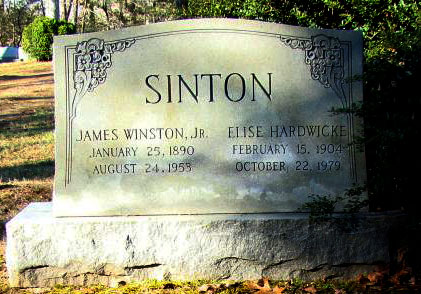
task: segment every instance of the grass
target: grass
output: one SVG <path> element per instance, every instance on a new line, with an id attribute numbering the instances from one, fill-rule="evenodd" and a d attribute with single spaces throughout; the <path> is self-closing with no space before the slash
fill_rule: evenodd
<path id="1" fill-rule="evenodd" d="M 6 293 L 11 291 L 7 285 L 7 276 L 5 264 L 5 237 L 4 224 L 13 217 L 30 202 L 51 200 L 54 171 L 54 91 L 53 87 L 54 82 L 51 62 L 42 63 L 34 62 L 18 62 L 14 63 L 0 63 L 0 293 Z"/>
<path id="2" fill-rule="evenodd" d="M 51 194 L 54 171 L 54 98 L 52 65 L 48 62 L 44 63 L 31 62 L 23 63 L 0 63 L 0 201 L 1 221 L 8 220 L 17 211 L 23 207 L 11 206 L 16 199 L 17 195 L 28 201 L 47 201 L 46 194 Z M 39 186 L 48 191 L 41 194 L 37 192 Z M 24 200 L 16 202 L 18 204 L 27 205 Z"/>
<path id="3" fill-rule="evenodd" d="M 137 293 L 158 294 L 242 294 L 250 293 L 261 294 L 309 294 L 307 293 L 328 294 L 369 293 L 409 293 L 407 292 L 380 292 L 373 288 L 368 288 L 359 284 L 355 281 L 351 282 L 343 283 L 320 281 L 305 283 L 299 280 L 283 281 L 269 281 L 266 279 L 262 279 L 255 281 L 215 281 L 205 280 L 183 281 L 168 281 L 146 280 L 140 282 L 123 285 L 113 288 L 106 287 L 101 285 L 96 285 L 88 287 L 78 287 L 57 285 L 51 289 L 17 289 L 13 290 L 5 288 L 3 293 L 18 294 L 31 293 L 54 294 L 131 294 Z"/>

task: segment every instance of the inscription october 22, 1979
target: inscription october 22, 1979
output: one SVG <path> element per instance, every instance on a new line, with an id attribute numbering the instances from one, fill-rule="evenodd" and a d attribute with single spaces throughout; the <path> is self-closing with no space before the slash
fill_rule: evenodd
<path id="1" fill-rule="evenodd" d="M 304 203 L 311 194 L 336 195 L 355 184 L 362 184 L 365 180 L 365 154 L 354 146 L 354 138 L 360 130 L 361 122 L 352 113 L 332 114 L 331 109 L 347 108 L 362 100 L 361 82 L 351 77 L 361 74 L 362 42 L 360 33 L 347 31 L 319 30 L 242 20 L 203 19 L 178 21 L 112 31 L 55 38 L 54 47 L 56 90 L 56 172 L 53 204 L 55 216 L 223 213 L 249 213 L 294 211 Z"/>

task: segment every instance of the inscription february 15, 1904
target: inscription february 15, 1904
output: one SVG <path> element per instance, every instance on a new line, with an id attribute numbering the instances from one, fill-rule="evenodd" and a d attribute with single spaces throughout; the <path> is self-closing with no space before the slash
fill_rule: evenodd
<path id="1" fill-rule="evenodd" d="M 362 52 L 362 37 L 356 32 L 310 29 L 243 20 L 204 19 L 178 21 L 112 31 L 54 38 L 54 51 L 56 95 L 56 169 L 54 199 L 55 216 L 220 213 L 245 213 L 295 211 L 311 194 L 336 195 L 355 184 L 362 184 L 365 179 L 365 155 L 352 144 L 360 126 L 358 119 L 351 113 L 332 115 L 331 108 L 346 108 L 362 100 L 361 82 L 351 78 L 361 74 Z"/>

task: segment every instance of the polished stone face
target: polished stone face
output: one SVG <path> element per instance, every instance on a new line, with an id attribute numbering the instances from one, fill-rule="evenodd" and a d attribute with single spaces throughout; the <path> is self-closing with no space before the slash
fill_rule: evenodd
<path id="1" fill-rule="evenodd" d="M 54 215 L 61 216 L 227 213 L 283 212 L 293 211 L 309 200 L 309 194 L 339 195 L 354 184 L 364 184 L 365 176 L 365 154 L 352 143 L 361 130 L 361 122 L 352 114 L 333 114 L 330 110 L 347 107 L 362 100 L 362 83 L 353 77 L 362 73 L 362 35 L 355 32 L 310 29 L 243 20 L 202 19 L 171 22 L 98 33 L 59 37 L 54 39 L 54 56 L 56 95 L 56 167 L 54 197 Z"/>

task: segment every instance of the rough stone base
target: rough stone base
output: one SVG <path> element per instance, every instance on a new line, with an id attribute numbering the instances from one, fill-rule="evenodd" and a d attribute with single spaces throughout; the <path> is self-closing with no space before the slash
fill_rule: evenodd
<path id="1" fill-rule="evenodd" d="M 222 279 L 256 279 L 264 276 L 274 279 L 288 279 L 292 278 L 311 279 L 326 277 L 351 278 L 359 274 L 377 270 L 390 262 L 389 243 L 393 231 L 404 216 L 397 214 L 362 214 L 353 219 L 343 217 L 320 224 L 309 224 L 308 215 L 291 213 L 279 214 L 136 216 L 122 217 L 81 217 L 53 218 L 51 203 L 32 203 L 7 224 L 7 264 L 11 287 L 47 287 L 58 283 L 78 285 L 101 284 L 113 286 L 123 282 L 148 278 L 167 279 L 195 279 L 199 278 Z"/>

